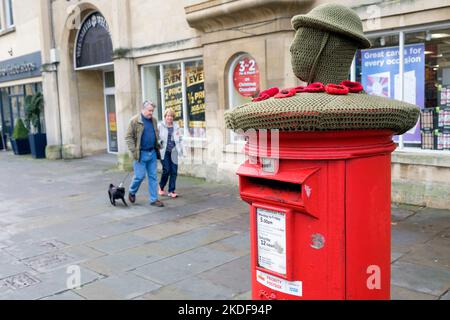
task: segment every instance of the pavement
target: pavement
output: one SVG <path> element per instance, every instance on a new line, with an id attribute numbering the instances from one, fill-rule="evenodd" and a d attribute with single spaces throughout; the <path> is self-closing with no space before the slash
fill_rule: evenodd
<path id="1" fill-rule="evenodd" d="M 250 258 L 248 206 L 240 200 L 236 187 L 212 183 L 189 177 L 179 177 L 177 190 L 182 197 L 175 199 L 164 199 L 166 208 L 155 208 L 148 205 L 147 186 L 142 186 L 135 205 L 111 207 L 106 191 L 110 183 L 119 184 L 126 174 L 115 169 L 116 156 L 100 155 L 79 160 L 65 161 L 35 160 L 28 156 L 19 157 L 6 152 L 0 153 L 0 299 L 89 300 L 122 299 L 155 300 L 233 300 L 250 300 Z M 392 204 L 392 299 L 450 299 L 450 211 Z"/>

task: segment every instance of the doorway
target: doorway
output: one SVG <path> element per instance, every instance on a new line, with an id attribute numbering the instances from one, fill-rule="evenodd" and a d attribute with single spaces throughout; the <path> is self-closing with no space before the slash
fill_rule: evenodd
<path id="1" fill-rule="evenodd" d="M 114 71 L 105 71 L 104 74 L 104 93 L 105 113 L 107 136 L 108 149 L 108 153 L 114 154 L 118 154 L 118 144 L 117 123 L 117 119 L 115 97 L 115 80 Z"/>

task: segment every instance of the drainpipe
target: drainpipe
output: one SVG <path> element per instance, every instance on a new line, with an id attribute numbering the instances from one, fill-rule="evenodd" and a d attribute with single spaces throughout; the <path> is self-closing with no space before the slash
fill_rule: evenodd
<path id="1" fill-rule="evenodd" d="M 63 147 L 62 124 L 61 112 L 60 105 L 59 82 L 58 63 L 59 62 L 53 62 L 55 67 L 56 81 L 56 88 L 58 109 L 59 125 L 59 138 L 60 143 L 59 148 L 60 158 L 63 159 L 63 150 L 62 152 Z M 52 49 L 56 50 L 56 42 L 55 38 L 54 27 L 53 4 L 54 0 L 46 0 L 49 2 L 50 18 L 50 30 Z"/>

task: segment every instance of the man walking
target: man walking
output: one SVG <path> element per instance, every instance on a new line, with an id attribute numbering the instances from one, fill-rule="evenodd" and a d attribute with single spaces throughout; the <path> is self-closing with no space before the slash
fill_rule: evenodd
<path id="1" fill-rule="evenodd" d="M 152 102 L 145 101 L 143 105 L 141 113 L 135 116 L 131 119 L 129 127 L 127 131 L 126 140 L 129 149 L 133 156 L 134 176 L 129 191 L 129 199 L 131 203 L 135 203 L 137 193 L 141 184 L 144 180 L 147 172 L 149 184 L 150 205 L 158 207 L 164 207 L 164 204 L 158 200 L 158 190 L 157 167 L 157 163 L 160 146 L 158 142 L 158 132 L 157 121 L 153 117 L 155 106 Z"/>

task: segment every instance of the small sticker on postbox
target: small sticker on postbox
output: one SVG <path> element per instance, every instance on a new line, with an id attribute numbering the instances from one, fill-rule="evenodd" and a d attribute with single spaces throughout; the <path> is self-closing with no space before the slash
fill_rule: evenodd
<path id="1" fill-rule="evenodd" d="M 261 284 L 269 288 L 285 294 L 302 297 L 303 295 L 303 291 L 302 282 L 300 281 L 291 282 L 271 275 L 265 273 L 257 270 L 257 281 Z"/>
<path id="2" fill-rule="evenodd" d="M 276 173 L 277 169 L 276 168 L 276 159 L 268 158 L 261 158 L 262 170 L 265 173 L 272 173 L 272 174 Z"/>

